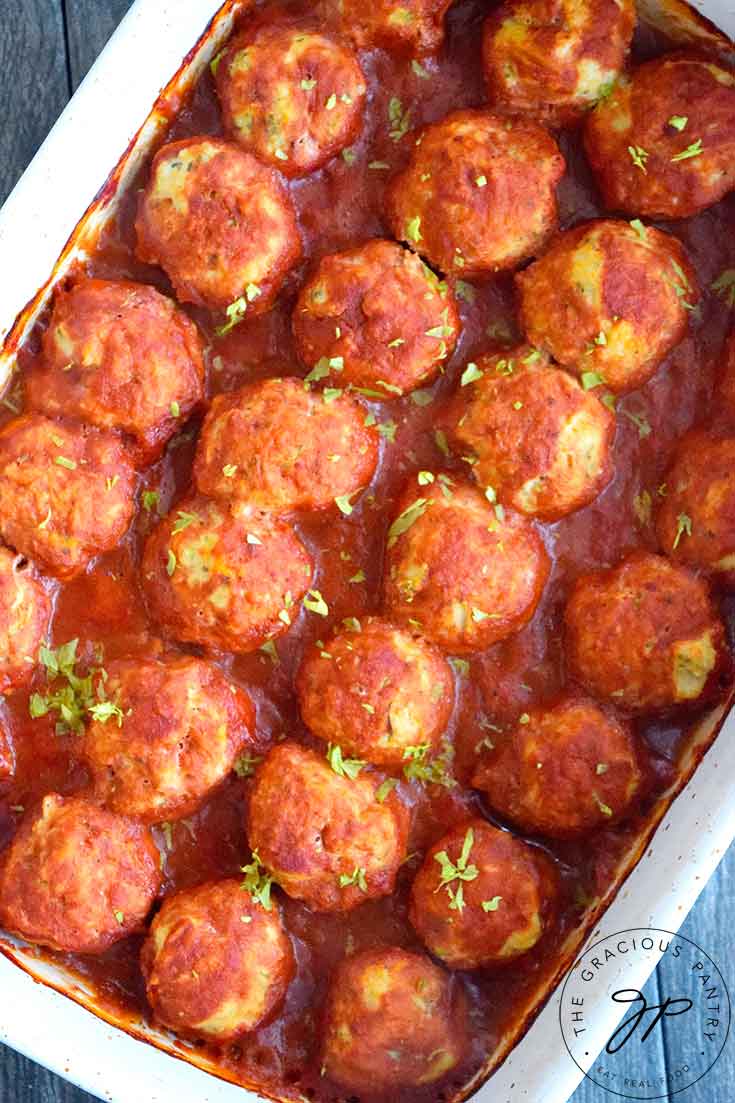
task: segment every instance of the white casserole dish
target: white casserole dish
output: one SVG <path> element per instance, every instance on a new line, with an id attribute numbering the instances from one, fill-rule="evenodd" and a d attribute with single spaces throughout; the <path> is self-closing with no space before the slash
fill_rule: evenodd
<path id="1" fill-rule="evenodd" d="M 0 340 L 8 340 L 0 359 L 0 381 L 12 370 L 15 349 L 44 305 L 50 289 L 100 227 L 166 121 L 161 111 L 148 114 L 163 85 L 188 57 L 172 92 L 184 90 L 204 67 L 228 33 L 232 18 L 248 0 L 228 0 L 220 12 L 219 0 L 138 0 L 0 213 L 0 255 L 12 259 L 12 280 L 6 276 L 0 285 Z M 241 1088 L 213 1078 L 108 1024 L 51 988 L 93 1005 L 93 995 L 35 951 L 0 940 L 0 946 L 9 956 L 0 956 L 0 1040 L 113 1103 L 157 1103 L 175 1096 L 181 1103 L 224 1103 L 258 1098 Z M 730 779 L 735 776 L 735 716 L 730 716 L 719 738 L 670 810 L 638 865 L 598 924 L 590 915 L 589 941 L 623 929 L 645 926 L 676 930 L 735 835 L 735 806 Z M 557 993 L 499 1069 L 474 1097 L 480 1103 L 565 1103 L 582 1076 L 563 1045 L 559 1027 Z M 642 0 L 642 13 L 691 39 L 712 36 L 705 24 L 697 25 L 681 0 Z M 590 1052 L 595 1055 L 615 1026 L 613 1008 L 602 991 L 587 1009 Z M 735 34 L 735 8 L 729 0 L 713 0 L 698 6 L 728 34 Z M 88 204 L 135 135 L 125 160 L 97 198 L 70 246 L 65 245 Z M 126 1031 L 153 1038 L 175 1054 L 178 1045 L 139 1022 L 125 1022 Z M 720 709 L 692 743 L 691 768 L 722 714 Z M 216 15 L 212 33 L 188 55 L 207 23 Z M 626 983 L 642 986 L 645 977 L 626 973 Z M 577 943 L 566 946 L 568 961 L 580 951 Z M 662 797 L 651 830 L 666 803 Z"/>

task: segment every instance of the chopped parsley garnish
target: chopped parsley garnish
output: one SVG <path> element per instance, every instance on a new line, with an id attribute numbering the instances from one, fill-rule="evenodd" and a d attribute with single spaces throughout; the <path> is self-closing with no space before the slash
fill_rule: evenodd
<path id="1" fill-rule="evenodd" d="M 71 733 L 82 734 L 87 715 L 103 724 L 114 718 L 122 725 L 123 713 L 118 704 L 107 699 L 104 689 L 106 674 L 101 667 L 92 668 L 84 677 L 76 673 L 78 639 L 74 639 L 54 650 L 42 645 L 39 652 L 39 661 L 45 669 L 50 690 L 44 695 L 39 693 L 32 694 L 29 703 L 29 715 L 35 719 L 45 717 L 52 713 L 57 713 L 56 733 L 60 735 Z"/>
<path id="2" fill-rule="evenodd" d="M 225 478 L 233 478 L 238 470 L 238 465 L 232 464 L 227 464 L 222 467 L 222 472 Z"/>
<path id="3" fill-rule="evenodd" d="M 390 164 L 386 162 L 374 160 L 368 164 L 368 169 L 373 171 L 377 171 L 390 170 Z"/>
<path id="4" fill-rule="evenodd" d="M 175 535 L 183 531 L 193 524 L 200 523 L 201 520 L 198 515 L 192 513 L 188 513 L 184 511 L 178 511 L 176 520 L 172 528 L 172 534 Z"/>
<path id="5" fill-rule="evenodd" d="M 262 757 L 252 755 L 245 753 L 236 760 L 233 767 L 237 776 L 241 778 L 248 778 L 253 776 L 258 765 L 263 761 Z"/>
<path id="6" fill-rule="evenodd" d="M 346 516 L 350 516 L 354 510 L 350 500 L 351 495 L 348 494 L 339 496 L 334 499 L 336 504 L 340 511 Z"/>
<path id="7" fill-rule="evenodd" d="M 172 578 L 177 566 L 177 559 L 175 554 L 172 549 L 168 549 L 166 568 L 167 575 Z"/>
<path id="8" fill-rule="evenodd" d="M 455 863 L 451 861 L 446 851 L 442 851 L 434 855 L 434 859 L 440 866 L 440 880 L 435 892 L 439 892 L 442 888 L 446 888 L 450 899 L 450 910 L 457 910 L 461 913 L 465 907 L 463 882 L 471 882 L 479 876 L 479 871 L 475 865 L 468 864 L 474 841 L 474 830 L 470 827 L 467 831 L 460 855 Z M 451 888 L 455 882 L 460 882 L 455 889 Z"/>
<path id="9" fill-rule="evenodd" d="M 646 150 L 638 146 L 628 146 L 628 152 L 635 167 L 639 168 L 644 174 L 647 174 L 646 164 L 649 154 Z"/>
<path id="10" fill-rule="evenodd" d="M 399 142 L 409 130 L 411 122 L 412 109 L 410 108 L 404 112 L 403 106 L 401 100 L 396 97 L 392 97 L 388 106 L 388 114 L 390 125 L 389 136 L 395 142 Z"/>
<path id="11" fill-rule="evenodd" d="M 247 300 L 243 295 L 226 308 L 227 322 L 215 329 L 216 336 L 221 337 L 226 336 L 237 326 L 242 322 L 246 314 L 248 306 Z"/>
<path id="12" fill-rule="evenodd" d="M 727 304 L 731 308 L 735 308 L 735 269 L 725 269 L 711 285 L 711 290 L 720 296 Z"/>
<path id="13" fill-rule="evenodd" d="M 336 744 L 329 744 L 326 757 L 332 770 L 339 776 L 347 778 L 354 781 L 366 764 L 364 760 L 344 758 L 341 747 Z"/>
<path id="14" fill-rule="evenodd" d="M 351 584 L 356 584 L 363 583 L 366 579 L 366 575 L 364 570 L 361 569 L 357 572 L 347 581 Z"/>
<path id="15" fill-rule="evenodd" d="M 692 536 L 692 519 L 686 513 L 680 513 L 677 518 L 677 528 L 673 545 L 673 550 L 677 549 L 684 535 L 688 536 Z"/>
<path id="16" fill-rule="evenodd" d="M 434 484 L 435 478 L 433 472 L 423 470 L 418 472 L 417 479 L 419 485 L 424 486 Z"/>
<path id="17" fill-rule="evenodd" d="M 241 871 L 245 876 L 241 887 L 249 893 L 254 902 L 261 905 L 267 911 L 271 911 L 272 907 L 271 894 L 271 889 L 273 882 L 273 878 L 267 874 L 260 861 L 258 850 L 253 850 L 252 855 L 252 862 L 242 867 Z"/>
<path id="18" fill-rule="evenodd" d="M 326 617 L 329 612 L 329 607 L 319 591 L 315 590 L 310 590 L 304 598 L 303 603 L 304 607 L 309 611 L 318 615 Z"/>
<path id="19" fill-rule="evenodd" d="M 306 91 L 310 91 L 315 87 L 317 83 L 316 79 L 310 78 L 305 78 L 300 81 L 300 86 L 302 90 Z"/>
<path id="20" fill-rule="evenodd" d="M 478 368 L 477 364 L 470 362 L 465 369 L 461 377 L 461 386 L 466 386 L 482 378 L 484 374 L 482 370 Z"/>
<path id="21" fill-rule="evenodd" d="M 403 511 L 393 522 L 388 531 L 388 547 L 392 548 L 395 544 L 400 536 L 410 529 L 413 525 L 426 511 L 431 503 L 425 498 L 417 498 L 414 502 Z"/>
<path id="22" fill-rule="evenodd" d="M 699 156 L 704 152 L 701 137 L 691 144 L 685 149 L 672 157 L 671 158 L 671 162 L 678 162 Z"/>
<path id="23" fill-rule="evenodd" d="M 142 493 L 142 504 L 146 512 L 151 512 L 158 507 L 160 499 L 160 492 L 147 490 Z"/>
<path id="24" fill-rule="evenodd" d="M 179 417 L 181 413 L 180 404 L 176 401 L 172 401 L 170 405 L 170 412 L 172 417 L 177 418 Z"/>
<path id="25" fill-rule="evenodd" d="M 462 280 L 457 280 L 455 287 L 456 294 L 459 299 L 466 302 L 471 305 L 475 302 L 476 292 L 472 285 Z"/>
<path id="26" fill-rule="evenodd" d="M 378 803 L 384 803 L 385 801 L 398 784 L 398 779 L 390 777 L 383 781 L 376 791 L 375 796 Z"/>
<path id="27" fill-rule="evenodd" d="M 404 763 L 403 772 L 407 781 L 415 780 L 425 784 L 434 784 L 449 788 L 455 787 L 457 783 L 449 772 L 449 765 L 453 756 L 451 745 L 445 741 L 442 754 L 429 760 L 430 744 L 422 744 L 405 748 L 403 755 Z"/>
<path id="28" fill-rule="evenodd" d="M 55 457 L 54 461 L 56 465 L 71 471 L 76 470 L 77 466 L 77 462 L 73 460 L 61 455 Z"/>
<path id="29" fill-rule="evenodd" d="M 333 92 L 328 98 L 325 103 L 325 107 L 327 111 L 332 111 L 336 106 L 337 102 L 337 98 L 336 93 Z"/>
<path id="30" fill-rule="evenodd" d="M 644 439 L 650 435 L 652 431 L 651 426 L 645 414 L 639 414 L 626 410 L 621 410 L 622 414 L 638 428 L 639 439 Z"/>
<path id="31" fill-rule="evenodd" d="M 421 229 L 421 216 L 416 216 L 407 222 L 405 231 L 407 239 L 417 243 L 422 240 Z"/>
<path id="32" fill-rule="evenodd" d="M 426 80 L 430 79 L 430 73 L 422 66 L 418 60 L 413 59 L 411 63 L 411 68 L 415 75 L 421 79 Z"/>
<path id="33" fill-rule="evenodd" d="M 596 372 L 587 371 L 581 374 L 581 382 L 584 390 L 587 391 L 591 390 L 599 386 L 604 386 L 606 381 L 603 376 Z"/>
<path id="34" fill-rule="evenodd" d="M 492 898 L 493 899 L 482 901 L 482 908 L 485 913 L 489 913 L 497 911 L 502 900 L 502 896 L 497 895 Z"/>
<path id="35" fill-rule="evenodd" d="M 604 815 L 608 817 L 613 817 L 613 811 L 608 805 L 601 801 L 599 797 L 595 793 L 595 800 L 600 811 Z"/>
<path id="36" fill-rule="evenodd" d="M 645 242 L 647 240 L 646 235 L 646 228 L 642 222 L 638 219 L 630 220 L 630 225 L 635 231 L 640 239 Z"/>
<path id="37" fill-rule="evenodd" d="M 368 889 L 366 878 L 366 873 L 364 869 L 360 867 L 356 867 L 352 874 L 342 874 L 339 878 L 339 884 L 341 888 L 346 888 L 354 886 L 358 888 L 362 893 L 367 893 Z"/>
<path id="38" fill-rule="evenodd" d="M 609 769 L 608 764 L 600 762 L 596 766 L 596 775 L 600 776 L 606 773 Z"/>
<path id="39" fill-rule="evenodd" d="M 352 166 L 355 162 L 357 158 L 357 153 L 353 149 L 348 147 L 342 150 L 342 157 L 345 162 L 348 166 Z"/>
<path id="40" fill-rule="evenodd" d="M 668 125 L 670 126 L 679 132 L 681 132 L 685 129 L 688 122 L 688 117 L 684 116 L 672 115 L 668 121 Z"/>

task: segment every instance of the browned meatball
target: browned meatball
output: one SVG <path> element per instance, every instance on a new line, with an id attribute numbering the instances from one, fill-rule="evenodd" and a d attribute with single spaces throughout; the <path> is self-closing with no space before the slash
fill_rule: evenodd
<path id="1" fill-rule="evenodd" d="M 412 886 L 409 918 L 416 931 L 432 953 L 452 969 L 470 969 L 502 964 L 527 952 L 534 947 L 552 920 L 556 897 L 556 880 L 553 867 L 544 854 L 507 832 L 501 831 L 476 817 L 454 827 L 429 850 Z"/>
<path id="2" fill-rule="evenodd" d="M 227 134 L 261 161 L 272 165 L 289 177 L 301 176 L 318 169 L 355 139 L 361 127 L 366 91 L 366 79 L 353 51 L 329 36 L 298 26 L 262 26 L 254 33 L 246 29 L 232 39 L 215 64 L 216 82 Z"/>
<path id="3" fill-rule="evenodd" d="M 444 39 L 444 16 L 453 0 L 375 0 L 369 4 L 362 0 L 319 0 L 321 12 L 326 20 L 333 23 L 360 47 L 380 46 L 392 51 L 422 55 L 437 53 Z"/>
<path id="4" fill-rule="evenodd" d="M 413 1088 L 436 1083 L 460 1063 L 466 1051 L 468 1026 L 466 1001 L 458 982 L 423 955 L 396 948 L 376 948 L 345 958 L 338 967 L 332 981 L 325 1012 L 323 1047 L 323 1066 L 327 1075 L 349 1088 L 370 1093 Z"/>
<path id="5" fill-rule="evenodd" d="M 531 619 L 549 576 L 549 560 L 539 534 L 528 520 L 501 507 L 493 508 L 479 491 L 468 485 L 441 477 L 424 489 L 411 484 L 399 502 L 397 513 L 389 531 L 384 582 L 385 603 L 389 614 L 403 623 L 407 623 L 446 650 L 456 653 L 479 651 L 516 632 Z"/>
<path id="6" fill-rule="evenodd" d="M 593 695 L 609 699 L 628 710 L 657 710 L 703 698 L 712 690 L 724 658 L 724 629 L 712 603 L 707 586 L 683 568 L 672 565 L 663 557 L 641 552 L 629 556 L 617 567 L 584 575 L 575 584 L 565 611 L 566 653 L 571 672 Z"/>
<path id="7" fill-rule="evenodd" d="M 292 946 L 276 905 L 271 900 L 268 910 L 250 896 L 236 880 L 224 880 L 187 889 L 167 899 L 154 920 L 140 956 L 148 998 L 157 1020 L 179 1033 L 212 1038 L 223 1044 L 260 1025 L 281 1004 L 295 970 Z"/>
<path id="8" fill-rule="evenodd" d="M 453 679 L 451 669 L 443 656 L 430 645 L 406 631 L 378 618 L 368 617 L 358 621 L 354 618 L 349 628 L 337 632 L 326 644 L 313 646 L 303 661 L 296 682 L 302 716 L 308 728 L 326 742 L 337 744 L 347 753 L 391 769 L 403 768 L 407 748 L 426 744 L 431 752 L 436 750 L 450 718 L 453 705 Z"/>
<path id="9" fill-rule="evenodd" d="M 513 112 L 529 115 L 550 125 L 569 125 L 608 93 L 624 66 L 636 22 L 634 0 L 507 0 L 492 12 L 485 24 L 483 39 L 483 60 L 491 101 Z"/>
<path id="10" fill-rule="evenodd" d="M 82 751 L 92 770 L 96 795 L 110 810 L 152 823 L 184 817 L 195 811 L 210 791 L 230 773 L 237 758 L 252 742 L 255 729 L 255 713 L 247 693 L 225 679 L 217 668 L 196 658 L 182 657 L 165 661 L 125 659 L 108 663 L 102 686 L 105 698 L 117 707 L 113 715 L 102 712 L 89 723 Z"/>
<path id="11" fill-rule="evenodd" d="M 32 567 L 27 561 L 0 546 L 0 693 L 5 693 L 29 681 L 37 664 L 40 645 L 47 636 L 51 615 L 51 601 L 46 591 L 36 577 Z"/>
<path id="12" fill-rule="evenodd" d="M 606 826 L 624 817 L 638 791 L 642 777 L 634 740 L 630 729 L 590 700 L 577 696 L 566 696 L 552 706 L 535 709 L 524 715 L 507 735 L 492 738 L 496 745 L 487 752 L 472 781 L 474 787 L 484 791 L 493 810 L 528 833 L 560 838 L 575 836 Z"/>
<path id="13" fill-rule="evenodd" d="M 392 792 L 382 803 L 375 798 L 382 778 L 352 767 L 350 759 L 345 769 L 343 757 L 332 750 L 329 760 L 292 742 L 285 742 L 272 749 L 256 773 L 250 799 L 248 817 L 248 838 L 253 851 L 288 895 L 303 901 L 315 911 L 345 911 L 369 900 L 391 894 L 406 851 L 408 816 L 400 800 Z"/>
<path id="14" fill-rule="evenodd" d="M 374 427 L 366 427 L 367 409 L 349 396 L 312 393 L 301 380 L 291 378 L 260 381 L 234 393 L 217 396 L 212 404 L 199 440 L 193 474 L 200 493 L 215 497 L 241 499 L 253 507 L 269 510 L 318 509 L 334 506 L 336 499 L 353 498 L 371 481 L 379 458 L 379 437 Z"/>
<path id="15" fill-rule="evenodd" d="M 71 578 L 85 569 L 94 557 L 117 546 L 127 529 L 134 514 L 135 475 L 128 452 L 116 435 L 84 427 L 50 420 L 38 414 L 29 414 L 7 423 L 0 432 L 0 536 L 21 554 L 35 560 L 47 572 L 63 579 Z"/>
<path id="16" fill-rule="evenodd" d="M 10 732 L 0 725 L 0 781 L 4 781 L 13 777 L 15 769 L 15 753 L 12 738 Z"/>
<path id="17" fill-rule="evenodd" d="M 154 158 L 149 184 L 141 197 L 136 225 L 139 259 L 163 267 L 171 280 L 179 299 L 223 312 L 230 306 L 237 316 L 265 311 L 271 307 L 288 272 L 301 259 L 301 241 L 293 205 L 276 173 L 234 145 L 211 137 L 191 138 L 164 146 Z"/>
<path id="18" fill-rule="evenodd" d="M 140 931 L 160 887 L 159 853 L 147 828 L 103 809 L 82 797 L 67 798 L 49 793 L 35 813 L 27 815 L 0 865 L 0 925 L 16 935 L 59 951 L 90 954 L 101 953 L 119 940 Z"/>
<path id="19" fill-rule="evenodd" d="M 656 527 L 661 550 L 677 562 L 709 572 L 730 583 L 735 579 L 735 438 L 721 438 L 699 431 L 689 435 L 680 445 L 664 481 L 665 493 L 660 501 Z"/>
<path id="20" fill-rule="evenodd" d="M 366 244 L 322 258 L 301 291 L 293 316 L 293 330 L 299 354 L 314 376 L 336 386 L 348 385 L 369 390 L 372 396 L 391 400 L 433 380 L 454 350 L 461 329 L 454 296 L 415 254 L 393 242 L 375 239 Z"/>
<path id="21" fill-rule="evenodd" d="M 484 356 L 464 370 L 463 384 L 453 404 L 451 433 L 460 454 L 471 462 L 471 471 L 480 486 L 493 489 L 500 501 L 527 515 L 554 521 L 591 503 L 611 480 L 614 471 L 611 452 L 616 426 L 614 414 L 567 373 L 549 364 L 548 357 L 527 345 L 499 354 Z"/>
<path id="22" fill-rule="evenodd" d="M 313 576 L 313 559 L 290 526 L 243 503 L 218 504 L 203 498 L 193 498 L 181 503 L 152 533 L 145 546 L 142 565 L 142 579 L 147 602 L 154 617 L 173 638 L 210 648 L 246 653 L 289 630 Z"/>
<path id="23" fill-rule="evenodd" d="M 143 463 L 156 460 L 169 439 L 204 398 L 204 367 L 202 342 L 195 325 L 173 302 L 149 286 L 133 282 L 81 279 L 68 290 L 57 292 L 48 328 L 43 335 L 41 358 L 25 379 L 28 405 L 50 416 L 73 416 L 102 428 L 121 430 L 133 438 Z"/>
<path id="24" fill-rule="evenodd" d="M 548 351 L 558 362 L 573 369 L 592 385 L 603 383 L 618 393 L 642 386 L 687 332 L 689 315 L 699 299 L 695 274 L 680 241 L 655 229 L 621 221 L 596 220 L 560 234 L 547 253 L 516 277 L 520 298 L 520 322 L 530 342 Z"/>
<path id="25" fill-rule="evenodd" d="M 722 199 L 735 185 L 735 72 L 713 60 L 679 51 L 640 65 L 631 76 L 623 76 L 588 117 L 585 132 L 585 148 L 607 208 L 655 218 L 678 219 L 692 216 Z"/>
<path id="26" fill-rule="evenodd" d="M 556 186 L 565 171 L 564 159 L 551 135 L 533 121 L 512 120 L 480 110 L 462 110 L 422 130 L 406 168 L 393 179 L 386 196 L 387 217 L 394 234 L 443 272 L 464 278 L 483 277 L 514 266 L 538 252 L 557 223 Z"/>

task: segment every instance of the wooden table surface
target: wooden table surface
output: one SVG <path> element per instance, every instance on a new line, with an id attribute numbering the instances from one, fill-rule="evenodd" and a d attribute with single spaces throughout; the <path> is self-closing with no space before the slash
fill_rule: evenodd
<path id="1" fill-rule="evenodd" d="M 133 0 L 0 0 L 0 206 Z M 731 849 L 682 929 L 682 933 L 702 945 L 719 964 L 731 989 L 735 993 L 735 890 L 735 848 Z M 0 1046 L 0 1103 L 93 1103 L 93 1098 L 8 1049 Z M 712 1074 L 681 1095 L 685 1103 L 729 1103 L 735 1099 L 735 1057 L 731 1040 Z M 602 1103 L 615 1098 L 587 1081 L 576 1092 L 571 1103 Z M 666 1068 L 667 1056 L 665 1038 L 659 1050 L 660 1073 Z M 2 258 L 6 277 L 13 258 Z M 104 104 L 99 115 L 104 120 Z"/>

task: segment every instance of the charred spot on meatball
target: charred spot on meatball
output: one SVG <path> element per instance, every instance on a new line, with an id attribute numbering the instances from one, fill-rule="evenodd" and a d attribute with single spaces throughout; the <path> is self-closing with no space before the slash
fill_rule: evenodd
<path id="1" fill-rule="evenodd" d="M 333 506 L 338 498 L 354 499 L 370 481 L 378 463 L 379 437 L 374 427 L 366 425 L 367 409 L 348 395 L 312 392 L 301 380 L 289 379 L 269 379 L 215 399 L 206 418 L 198 444 L 193 477 L 200 492 L 213 497 L 247 501 L 250 506 L 267 510 L 321 509 Z"/>
<path id="2" fill-rule="evenodd" d="M 692 216 L 721 200 L 735 185 L 735 73 L 717 60 L 677 51 L 640 65 L 630 76 L 620 77 L 609 95 L 588 116 L 584 135 L 585 149 L 607 208 L 660 219 L 678 219 Z"/>
<path id="3" fill-rule="evenodd" d="M 289 177 L 303 176 L 319 168 L 353 141 L 360 130 L 367 88 L 366 80 L 354 52 L 330 36 L 301 27 L 262 26 L 253 34 L 246 31 L 234 37 L 216 63 L 216 82 L 227 134 L 261 161 L 270 164 Z"/>
<path id="4" fill-rule="evenodd" d="M 407 811 L 393 791 L 382 802 L 376 797 L 383 778 L 363 769 L 364 763 L 343 757 L 339 747 L 329 747 L 328 759 L 289 741 L 273 748 L 255 774 L 248 810 L 248 840 L 264 866 L 289 896 L 305 902 L 313 911 L 345 911 L 369 900 L 388 895 L 393 891 L 398 871 L 405 857 L 408 825 Z"/>
<path id="5" fill-rule="evenodd" d="M 565 161 L 552 136 L 538 124 L 527 120 L 506 118 L 481 110 L 459 110 L 420 132 L 406 168 L 393 178 L 386 195 L 386 215 L 394 234 L 445 274 L 464 279 L 490 276 L 495 272 L 511 269 L 540 250 L 557 224 L 556 186 L 564 173 Z"/>
<path id="6" fill-rule="evenodd" d="M 319 0 L 321 14 L 328 23 L 334 25 L 360 48 L 379 46 L 394 52 L 415 54 L 422 56 L 438 53 L 444 38 L 444 17 L 452 0 L 376 0 L 368 5 L 362 0 Z"/>
<path id="7" fill-rule="evenodd" d="M 0 693 L 6 693 L 30 681 L 37 663 L 40 646 L 47 637 L 51 616 L 51 600 L 28 561 L 5 548 L 0 547 Z"/>
<path id="8" fill-rule="evenodd" d="M 41 355 L 24 381 L 28 406 L 50 416 L 76 417 L 100 428 L 121 431 L 132 438 L 143 463 L 154 462 L 175 432 L 204 399 L 204 366 L 202 340 L 195 325 L 174 302 L 149 286 L 129 281 L 81 279 L 68 289 L 57 292 L 49 324 L 43 336 Z"/>
<path id="9" fill-rule="evenodd" d="M 115 943 L 141 930 L 160 887 L 159 854 L 149 830 L 132 820 L 115 815 L 83 797 L 65 797 L 51 793 L 44 798 L 38 811 L 27 813 L 0 866 L 0 924 L 15 935 L 62 952 L 100 954 Z"/>
<path id="10" fill-rule="evenodd" d="M 128 528 L 133 516 L 136 479 L 129 453 L 117 435 L 66 422 L 55 421 L 32 413 L 10 421 L 0 431 L 0 536 L 17 552 L 35 561 L 48 573 L 67 580 L 84 571 L 94 557 L 116 547 Z"/>
<path id="11" fill-rule="evenodd" d="M 452 969 L 469 969 L 501 965 L 528 952 L 537 944 L 553 919 L 557 893 L 556 878 L 553 866 L 545 854 L 512 835 L 476 818 L 454 827 L 429 850 L 412 886 L 409 918 L 419 936 L 432 954 Z"/>
<path id="12" fill-rule="evenodd" d="M 95 794 L 110 810 L 151 823 L 178 819 L 192 814 L 210 793 L 231 771 L 239 755 L 254 742 L 255 710 L 246 692 L 225 679 L 217 668 L 196 658 L 182 657 L 164 661 L 125 659 L 108 663 L 103 684 L 105 697 L 116 705 L 113 715 L 95 715 L 88 726 L 82 752 L 93 773 Z"/>
<path id="13" fill-rule="evenodd" d="M 530 342 L 549 352 L 557 361 L 578 373 L 587 387 L 606 386 L 619 393 L 641 387 L 688 332 L 689 316 L 699 300 L 696 275 L 678 239 L 635 221 L 596 220 L 560 234 L 546 253 L 516 277 L 520 300 L 520 322 Z"/>
<path id="14" fill-rule="evenodd" d="M 209 137 L 195 137 L 164 146 L 153 161 L 149 183 L 141 196 L 136 224 L 138 257 L 146 263 L 161 265 L 169 277 L 179 299 L 235 318 L 270 310 L 289 270 L 300 260 L 303 247 L 293 205 L 276 172 L 233 144 Z"/>
<path id="15" fill-rule="evenodd" d="M 481 492 L 444 474 L 425 487 L 410 486 L 402 497 L 389 531 L 384 580 L 385 603 L 389 616 L 409 626 L 445 650 L 457 654 L 480 651 L 520 630 L 533 616 L 549 575 L 549 561 L 542 540 L 532 523 L 498 504 L 493 506 Z"/>
<path id="16" fill-rule="evenodd" d="M 474 479 L 497 499 L 524 514 L 554 521 L 591 503 L 609 483 L 614 471 L 611 453 L 616 424 L 614 414 L 570 375 L 549 363 L 548 356 L 526 344 L 503 353 L 483 356 L 466 367 L 450 416 L 452 441 L 461 456 L 469 462 Z"/>
<path id="17" fill-rule="evenodd" d="M 569 694 L 556 703 L 524 713 L 515 726 L 505 734 L 493 738 L 494 746 L 485 753 L 472 782 L 474 787 L 484 792 L 492 809 L 525 832 L 556 838 L 572 837 L 603 828 L 624 818 L 640 789 L 642 774 L 635 742 L 629 727 L 589 699 Z"/>
<path id="18" fill-rule="evenodd" d="M 142 563 L 142 583 L 151 614 L 170 637 L 218 651 L 249 652 L 287 632 L 298 614 L 300 602 L 310 587 L 314 567 L 310 555 L 290 525 L 243 502 L 219 503 L 203 498 L 185 500 L 153 530 L 145 546 Z"/>
<path id="19" fill-rule="evenodd" d="M 565 612 L 566 657 L 570 672 L 591 694 L 631 711 L 659 711 L 681 704 L 704 700 L 713 692 L 725 659 L 724 627 L 714 607 L 706 584 L 687 570 L 651 553 L 635 552 L 615 567 L 581 576 L 574 585 Z"/>
<path id="20" fill-rule="evenodd" d="M 368 391 L 371 398 L 391 400 L 433 381 L 452 354 L 461 329 L 453 294 L 415 254 L 391 241 L 373 240 L 364 245 L 322 258 L 300 292 L 293 317 L 293 329 L 299 355 L 310 370 L 308 378 L 323 380 L 331 386 L 348 386 Z"/>
<path id="21" fill-rule="evenodd" d="M 255 1029 L 272 1015 L 282 1002 L 295 971 L 293 949 L 275 901 L 270 900 L 267 908 L 253 900 L 237 880 L 224 880 L 184 890 L 167 899 L 153 921 L 141 954 L 141 964 L 146 983 L 146 995 L 158 1021 L 179 1033 L 227 1042 Z"/>
<path id="22" fill-rule="evenodd" d="M 512 112 L 530 116 L 549 125 L 562 126 L 573 124 L 592 106 L 607 94 L 624 67 L 636 20 L 633 0 L 560 0 L 550 6 L 542 0 L 506 0 L 488 17 L 483 30 L 483 61 L 491 102 Z"/>

